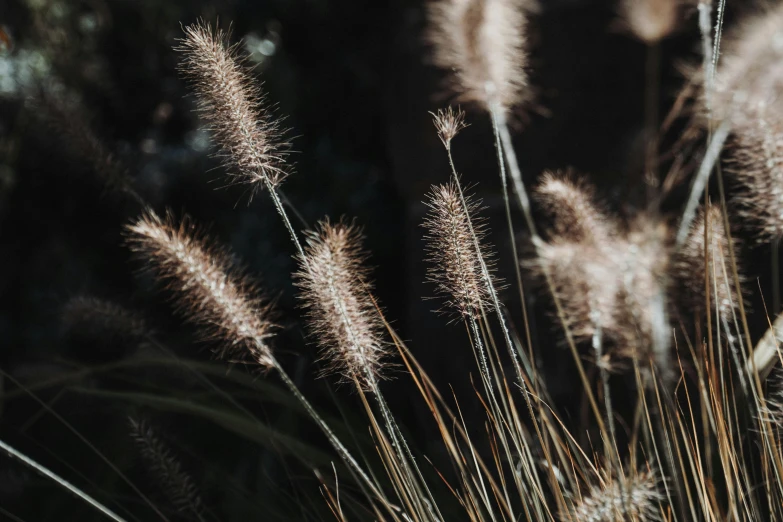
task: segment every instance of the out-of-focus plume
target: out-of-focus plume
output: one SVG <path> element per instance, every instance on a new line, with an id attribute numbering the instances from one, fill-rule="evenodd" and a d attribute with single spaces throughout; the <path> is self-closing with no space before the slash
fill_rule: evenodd
<path id="1" fill-rule="evenodd" d="M 177 308 L 188 320 L 201 327 L 207 339 L 221 342 L 222 347 L 218 354 L 222 357 L 236 357 L 244 361 L 250 356 L 251 360 L 264 368 L 274 367 L 274 358 L 267 342 L 274 329 L 271 306 L 261 298 L 258 290 L 240 270 L 234 267 L 225 251 L 209 244 L 207 239 L 186 217 L 178 225 L 170 214 L 164 221 L 150 210 L 133 224 L 128 226 L 128 243 L 169 287 L 174 294 Z"/>
<path id="2" fill-rule="evenodd" d="M 107 192 L 121 195 L 129 198 L 138 203 L 144 203 L 133 187 L 133 179 L 129 174 L 129 169 L 92 130 L 86 119 L 86 111 L 73 96 L 68 96 L 64 89 L 57 89 L 53 86 L 40 88 L 28 101 L 36 117 L 44 122 L 54 130 L 63 147 L 63 151 L 89 168 Z"/>
<path id="3" fill-rule="evenodd" d="M 232 179 L 237 182 L 251 184 L 256 190 L 262 187 L 275 188 L 286 176 L 285 159 L 288 145 L 281 140 L 281 132 L 278 121 L 272 118 L 264 103 L 264 98 L 260 90 L 255 84 L 238 53 L 238 46 L 228 44 L 229 34 L 200 21 L 185 28 L 185 36 L 177 50 L 183 53 L 184 57 L 179 70 L 189 81 L 197 96 L 199 111 L 209 124 L 221 149 L 220 155 L 229 168 Z"/>
<path id="4" fill-rule="evenodd" d="M 431 113 L 433 116 L 433 122 L 436 128 L 438 136 L 447 150 L 450 150 L 451 144 L 451 140 L 463 129 L 469 125 L 465 123 L 465 113 L 459 107 L 456 111 L 450 106 L 446 109 L 438 109 L 436 114 Z"/>
<path id="5" fill-rule="evenodd" d="M 530 96 L 526 72 L 527 58 L 525 47 L 526 16 L 523 10 L 529 6 L 529 1 L 497 0 L 437 0 L 430 5 L 429 12 L 430 27 L 429 40 L 433 47 L 433 60 L 436 65 L 453 73 L 452 86 L 462 101 L 478 103 L 486 107 L 496 103 L 505 108 L 524 103 Z"/>
<path id="6" fill-rule="evenodd" d="M 730 122 L 732 132 L 728 170 L 738 185 L 735 201 L 739 215 L 758 230 L 762 241 L 783 237 L 783 5 L 755 16 L 742 23 L 726 40 L 715 82 L 715 92 L 712 98 L 711 113 L 715 119 Z"/>
<path id="7" fill-rule="evenodd" d="M 76 336 L 80 338 L 87 336 L 100 339 L 111 344 L 130 344 L 141 341 L 150 332 L 145 322 L 140 316 L 125 308 L 115 303 L 89 296 L 77 296 L 68 300 L 61 310 L 61 320 L 65 333 L 70 336 Z"/>
<path id="8" fill-rule="evenodd" d="M 480 254 L 492 275 L 494 262 L 492 250 L 482 245 L 486 235 L 486 223 L 475 215 L 480 209 L 480 202 L 476 202 L 466 195 L 464 206 L 456 183 L 453 180 L 446 184 L 433 186 L 428 196 L 429 213 L 423 224 L 427 232 L 425 236 L 427 260 L 431 265 L 428 269 L 428 281 L 435 285 L 435 294 L 446 299 L 445 305 L 440 311 L 457 313 L 465 317 L 480 313 L 482 307 L 491 308 L 490 282 L 487 281 L 482 269 Z M 470 226 L 478 239 L 481 252 L 477 252 Z"/>
<path id="9" fill-rule="evenodd" d="M 605 213 L 596 202 L 589 186 L 572 177 L 547 174 L 535 193 L 536 200 L 551 214 L 553 222 L 548 241 L 539 245 L 532 268 L 540 273 L 548 269 L 570 329 L 576 339 L 589 340 L 599 326 L 613 347 L 612 353 L 620 357 L 653 358 L 664 371 L 668 368 L 668 351 L 662 338 L 669 324 L 654 313 L 665 297 L 662 286 L 668 265 L 669 247 L 669 232 L 666 226 L 647 216 L 641 216 L 627 226 L 621 226 L 616 219 Z"/>
<path id="10" fill-rule="evenodd" d="M 597 204 L 593 188 L 582 180 L 574 176 L 559 174 L 548 172 L 543 175 L 536 191 L 536 200 L 552 218 L 553 234 L 559 238 L 596 244 L 609 240 L 617 233 L 615 224 L 607 218 L 602 208 Z"/>
<path id="11" fill-rule="evenodd" d="M 621 21 L 627 30 L 640 40 L 648 45 L 653 44 L 665 38 L 675 31 L 679 22 L 682 0 L 621 0 L 619 5 Z"/>
<path id="12" fill-rule="evenodd" d="M 562 519 L 577 522 L 622 522 L 626 521 L 649 522 L 661 520 L 661 505 L 665 498 L 658 488 L 658 480 L 654 472 L 648 471 L 629 477 L 623 477 L 617 478 L 609 476 L 599 477 L 597 483 L 590 486 L 582 498 L 576 501 L 568 513 L 564 514 Z"/>
<path id="13" fill-rule="evenodd" d="M 710 204 L 706 211 L 702 208 L 693 224 L 687 240 L 678 252 L 674 261 L 674 275 L 679 287 L 687 289 L 688 295 L 682 300 L 703 313 L 706 301 L 705 284 L 705 276 L 709 275 L 710 298 L 711 308 L 717 307 L 720 319 L 733 324 L 733 314 L 739 303 L 731 268 L 729 240 L 725 233 L 720 207 Z M 705 240 L 705 223 L 708 238 Z M 705 259 L 705 241 L 707 248 Z"/>
<path id="14" fill-rule="evenodd" d="M 344 382 L 357 382 L 366 390 L 372 391 L 375 379 L 380 377 L 387 351 L 382 339 L 384 326 L 371 294 L 372 287 L 369 278 L 369 271 L 365 264 L 367 256 L 361 245 L 362 237 L 359 229 L 355 225 L 343 223 L 333 224 L 327 220 L 318 223 L 316 230 L 309 232 L 300 271 L 296 274 L 297 284 L 302 290 L 302 299 L 309 316 L 311 329 L 322 351 L 322 359 L 328 365 L 326 373 L 338 373 Z"/>
<path id="15" fill-rule="evenodd" d="M 180 513 L 198 516 L 204 508 L 199 491 L 189 474 L 184 471 L 181 464 L 172 453 L 166 444 L 149 425 L 147 422 L 129 418 L 131 437 L 135 440 L 145 466 L 149 472 L 159 484 L 172 506 L 177 509 Z"/>
<path id="16" fill-rule="evenodd" d="M 729 118 L 734 128 L 754 123 L 757 118 L 775 112 L 781 105 L 781 91 L 783 91 L 783 57 L 783 5 L 776 9 L 763 12 L 743 22 L 726 38 L 721 55 L 721 66 L 717 72 L 714 99 L 714 113 L 716 118 L 721 119 Z"/>

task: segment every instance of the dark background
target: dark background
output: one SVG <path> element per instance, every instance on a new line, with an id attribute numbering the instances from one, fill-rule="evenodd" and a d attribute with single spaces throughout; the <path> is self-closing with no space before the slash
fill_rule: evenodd
<path id="1" fill-rule="evenodd" d="M 232 29 L 235 42 L 243 38 L 259 80 L 292 139 L 295 171 L 282 188 L 309 224 L 325 216 L 354 218 L 364 227 L 379 298 L 393 324 L 438 384 L 452 384 L 462 398 L 471 394 L 465 374 L 474 364 L 463 329 L 434 314 L 422 261 L 422 199 L 431 184 L 448 180 L 448 164 L 428 113 L 448 104 L 444 73 L 429 65 L 424 4 L 420 1 L 300 0 L 231 1 L 85 0 L 0 0 L 0 103 L 0 366 L 3 370 L 0 436 L 119 510 L 142 521 L 155 516 L 62 421 L 66 421 L 165 506 L 137 462 L 128 432 L 127 415 L 151 417 L 202 489 L 211 511 L 221 520 L 318 519 L 324 505 L 311 472 L 289 467 L 273 450 L 255 445 L 201 418 L 120 398 L 99 396 L 95 391 L 142 391 L 186 398 L 199 397 L 191 375 L 162 366 L 74 377 L 73 373 L 132 359 L 155 348 L 88 314 L 63 314 L 75 296 L 92 296 L 121 305 L 143 317 L 161 343 L 181 356 L 207 361 L 210 353 L 173 314 L 165 296 L 123 245 L 122 228 L 141 208 L 106 189 L 91 165 L 72 150 L 62 130 L 48 124 L 28 98 L 53 81 L 81 99 L 82 117 L 133 177 L 135 189 L 157 210 L 191 215 L 218 242 L 228 246 L 277 301 L 284 327 L 274 345 L 306 392 L 328 411 L 358 408 L 349 389 L 337 389 L 331 396 L 324 381 L 315 381 L 314 347 L 307 343 L 291 282 L 293 247 L 265 194 L 251 200 L 243 187 L 224 187 L 223 170 L 209 154 L 209 136 L 200 127 L 192 99 L 176 70 L 178 56 L 172 49 L 184 25 L 202 18 Z M 544 170 L 572 167 L 588 175 L 615 211 L 627 215 L 643 207 L 644 109 L 648 48 L 618 27 L 614 2 L 582 0 L 545 0 L 529 22 L 530 75 L 536 102 L 513 113 L 517 153 L 528 185 Z M 504 279 L 513 282 L 513 267 L 488 117 L 467 106 L 469 127 L 454 140 L 457 167 L 485 201 Z M 25 468 L 0 460 L 0 505 L 25 520 L 98 520 L 91 510 Z M 579 414 L 573 367 L 549 318 L 548 303 L 529 298 L 538 360 L 555 400 L 570 418 Z M 660 45 L 660 113 L 665 116 L 686 80 L 683 71 L 699 61 L 695 9 L 684 8 L 681 28 Z M 430 456 L 439 450 L 409 382 L 404 376 L 388 384 L 387 397 L 416 442 Z M 311 426 L 275 405 L 247 399 L 270 424 L 327 450 Z M 751 273 L 767 286 L 769 249 L 756 248 Z M 512 288 L 505 297 L 517 328 L 522 329 L 520 306 Z M 684 122 L 662 138 L 663 150 L 676 140 Z M 64 380 L 31 393 L 19 390 L 52 379 Z M 526 243 L 519 214 L 515 216 L 521 249 Z M 764 314 L 753 315 L 754 330 L 763 330 Z M 677 208 L 676 195 L 664 208 Z"/>

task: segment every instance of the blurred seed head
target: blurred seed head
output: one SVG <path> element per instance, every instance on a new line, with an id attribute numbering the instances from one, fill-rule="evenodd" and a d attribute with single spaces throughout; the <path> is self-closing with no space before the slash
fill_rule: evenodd
<path id="1" fill-rule="evenodd" d="M 115 303 L 89 296 L 77 296 L 68 300 L 62 308 L 61 313 L 61 321 L 65 335 L 70 337 L 99 339 L 104 342 L 114 345 L 121 344 L 128 345 L 141 342 L 150 332 L 144 320 L 137 314 Z"/>
<path id="2" fill-rule="evenodd" d="M 719 317 L 732 324 L 734 313 L 739 303 L 730 263 L 730 254 L 729 239 L 725 232 L 720 206 L 708 205 L 706 212 L 703 207 L 694 221 L 686 242 L 677 254 L 673 264 L 674 277 L 680 287 L 687 291 L 682 300 L 703 314 L 706 301 L 705 276 L 709 274 L 710 304 L 713 311 L 717 303 Z M 705 243 L 705 224 L 708 237 Z M 735 253 L 738 246 L 735 239 Z M 707 246 L 705 259 L 705 244 Z"/>
<path id="3" fill-rule="evenodd" d="M 442 312 L 455 313 L 465 317 L 480 313 L 482 307 L 491 308 L 490 282 L 486 278 L 483 272 L 479 255 L 483 257 L 492 278 L 494 271 L 494 256 L 491 249 L 483 245 L 487 231 L 485 221 L 477 216 L 481 204 L 466 195 L 463 203 L 456 183 L 452 179 L 449 183 L 432 187 L 426 203 L 430 211 L 422 224 L 426 228 L 425 241 L 426 259 L 431 266 L 427 269 L 427 280 L 435 286 L 435 294 L 446 299 Z M 479 243 L 480 252 L 477 252 L 475 242 L 471 230 L 471 225 Z"/>
<path id="4" fill-rule="evenodd" d="M 654 44 L 667 37 L 676 30 L 680 16 L 682 0 L 621 0 L 619 5 L 621 20 L 626 29 L 643 42 L 649 45 Z"/>
<path id="5" fill-rule="evenodd" d="M 783 5 L 748 18 L 727 36 L 721 58 L 721 66 L 717 72 L 711 108 L 714 120 L 730 122 L 733 134 L 730 142 L 727 172 L 731 175 L 737 186 L 734 202 L 739 216 L 758 232 L 758 237 L 763 242 L 783 236 Z"/>
<path id="6" fill-rule="evenodd" d="M 606 217 L 605 213 L 596 200 L 593 188 L 583 180 L 571 174 L 546 172 L 542 177 L 535 194 L 536 200 L 542 208 L 551 218 L 553 228 L 552 234 L 558 238 L 593 244 L 599 244 L 603 241 L 607 241 L 617 234 L 616 224 Z"/>
<path id="7" fill-rule="evenodd" d="M 318 223 L 316 229 L 308 233 L 305 254 L 300 270 L 296 275 L 296 284 L 302 291 L 301 298 L 308 313 L 311 331 L 322 351 L 321 360 L 327 364 L 325 374 L 335 373 L 341 376 L 341 382 L 357 382 L 365 391 L 372 391 L 375 379 L 380 378 L 388 353 L 382 338 L 384 326 L 371 294 L 372 286 L 369 280 L 369 271 L 365 264 L 367 255 L 362 248 L 362 238 L 360 230 L 353 224 L 339 223 L 333 224 L 326 220 Z"/>
<path id="8" fill-rule="evenodd" d="M 729 119 L 734 129 L 739 133 L 747 126 L 753 126 L 758 118 L 781 112 L 783 88 L 783 5 L 748 18 L 724 39 L 721 56 L 721 65 L 717 72 L 715 80 L 713 103 L 714 116 L 719 120 Z"/>
<path id="9" fill-rule="evenodd" d="M 199 491 L 190 475 L 184 470 L 180 462 L 173 454 L 166 443 L 159 436 L 149 423 L 130 418 L 130 434 L 136 444 L 145 466 L 150 474 L 159 485 L 173 507 L 183 514 L 199 514 L 203 509 L 203 503 Z"/>
<path id="10" fill-rule="evenodd" d="M 285 161 L 288 146 L 282 139 L 282 134 L 278 121 L 272 118 L 260 89 L 255 84 L 238 51 L 238 46 L 228 44 L 230 35 L 203 22 L 198 22 L 185 28 L 185 36 L 176 50 L 184 55 L 179 68 L 181 73 L 190 83 L 196 94 L 200 113 L 208 123 L 221 149 L 219 155 L 230 170 L 229 175 L 234 182 L 251 184 L 254 189 L 278 186 L 287 174 Z"/>
<path id="11" fill-rule="evenodd" d="M 667 225 L 650 216 L 642 215 L 625 226 L 603 211 L 595 201 L 591 188 L 583 181 L 564 175 L 546 174 L 533 196 L 552 217 L 552 226 L 548 232 L 549 240 L 538 246 L 536 258 L 529 265 L 543 279 L 545 272 L 550 274 L 571 332 L 577 340 L 590 340 L 599 325 L 605 339 L 611 341 L 613 356 L 620 358 L 652 358 L 664 372 L 668 369 L 668 350 L 666 345 L 668 322 L 658 313 L 666 298 L 663 286 L 669 261 L 670 231 Z"/>
<path id="12" fill-rule="evenodd" d="M 526 19 L 524 9 L 530 6 L 530 1 L 498 0 L 437 0 L 429 5 L 429 16 L 430 28 L 428 38 L 433 47 L 433 60 L 436 65 L 452 73 L 451 84 L 460 101 L 475 102 L 487 108 L 495 102 L 505 109 L 523 103 L 530 97 L 526 72 L 527 58 L 525 47 Z"/>
<path id="13" fill-rule="evenodd" d="M 273 307 L 261 297 L 258 289 L 241 270 L 233 265 L 227 252 L 210 244 L 205 234 L 199 232 L 187 217 L 177 223 L 170 214 L 164 219 L 149 211 L 127 228 L 129 245 L 161 280 L 165 281 L 173 294 L 177 309 L 186 319 L 200 327 L 206 340 L 213 340 L 222 343 L 218 355 L 224 358 L 234 358 L 244 361 L 248 359 L 264 368 L 271 368 L 276 364 L 268 343 L 275 327 L 271 319 Z"/>
<path id="14" fill-rule="evenodd" d="M 27 102 L 36 119 L 45 124 L 55 132 L 64 152 L 74 159 L 88 167 L 107 193 L 123 196 L 137 203 L 144 204 L 134 188 L 134 179 L 130 176 L 128 166 L 124 164 L 102 139 L 98 137 L 88 123 L 85 109 L 74 96 L 70 96 L 64 88 L 53 85 L 39 87 Z"/>

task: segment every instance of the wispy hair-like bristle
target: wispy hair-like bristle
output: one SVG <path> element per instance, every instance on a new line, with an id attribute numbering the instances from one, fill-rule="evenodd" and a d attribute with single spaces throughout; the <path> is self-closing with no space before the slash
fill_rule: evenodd
<path id="1" fill-rule="evenodd" d="M 465 123 L 465 113 L 459 107 L 456 111 L 450 106 L 446 109 L 438 109 L 437 113 L 430 113 L 433 117 L 433 121 L 439 138 L 447 150 L 450 149 L 452 139 L 463 129 L 469 125 Z"/>
<path id="2" fill-rule="evenodd" d="M 297 286 L 302 290 L 301 298 L 308 313 L 311 331 L 322 351 L 321 359 L 327 366 L 325 373 L 335 373 L 340 375 L 343 382 L 357 382 L 364 390 L 373 390 L 373 380 L 380 378 L 387 349 L 382 339 L 384 326 L 371 293 L 372 287 L 369 278 L 369 270 L 365 265 L 367 255 L 362 248 L 362 234 L 355 225 L 342 222 L 335 224 L 325 220 L 319 222 L 315 230 L 308 232 L 305 250 L 305 258 L 301 260 L 301 269 L 296 275 Z"/>
<path id="3" fill-rule="evenodd" d="M 274 367 L 274 359 L 267 341 L 272 336 L 275 326 L 271 319 L 272 306 L 261 297 L 258 289 L 241 270 L 234 266 L 227 252 L 210 244 L 205 234 L 199 232 L 187 217 L 177 223 L 170 213 L 163 220 L 154 213 L 149 211 L 127 228 L 129 245 L 168 286 L 174 295 L 177 308 L 189 321 L 201 327 L 206 339 L 221 342 L 220 356 L 251 360 L 264 368 Z"/>
<path id="4" fill-rule="evenodd" d="M 285 161 L 288 146 L 281 138 L 282 133 L 278 121 L 273 118 L 265 104 L 261 90 L 255 84 L 238 51 L 238 45 L 229 45 L 229 34 L 217 29 L 202 21 L 185 27 L 185 36 L 176 50 L 184 54 L 184 58 L 179 68 L 183 76 L 188 79 L 197 96 L 199 111 L 208 123 L 221 149 L 220 155 L 230 170 L 229 174 L 235 182 L 251 184 L 255 190 L 265 186 L 274 188 L 283 180 L 287 172 Z"/>
<path id="5" fill-rule="evenodd" d="M 492 277 L 494 264 L 494 257 L 491 249 L 483 245 L 486 234 L 486 223 L 476 215 L 481 208 L 481 203 L 473 200 L 470 196 L 465 196 L 464 205 L 457 185 L 453 180 L 448 183 L 431 187 L 426 204 L 430 211 L 422 224 L 426 230 L 425 240 L 426 258 L 430 266 L 427 271 L 427 281 L 435 285 L 435 295 L 445 298 L 446 302 L 440 311 L 459 314 L 465 317 L 481 313 L 481 308 L 491 309 L 491 303 L 490 283 L 485 278 L 471 229 L 471 225 L 479 243 L 480 253 Z"/>
<path id="6" fill-rule="evenodd" d="M 180 462 L 173 454 L 167 445 L 146 421 L 129 418 L 131 436 L 136 443 L 145 465 L 149 472 L 159 484 L 172 506 L 184 514 L 197 515 L 203 511 L 203 504 L 199 490 L 191 477 L 183 468 Z"/>
<path id="7" fill-rule="evenodd" d="M 461 101 L 478 103 L 486 107 L 495 102 L 506 108 L 525 102 L 530 96 L 526 71 L 527 57 L 525 49 L 526 17 L 524 11 L 527 1 L 497 0 L 438 0 L 429 6 L 430 29 L 429 40 L 433 47 L 433 60 L 436 65 L 453 73 L 452 86 Z"/>

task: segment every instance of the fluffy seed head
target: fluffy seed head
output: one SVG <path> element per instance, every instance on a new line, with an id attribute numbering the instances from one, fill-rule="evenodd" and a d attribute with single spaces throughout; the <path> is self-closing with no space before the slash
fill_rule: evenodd
<path id="1" fill-rule="evenodd" d="M 525 70 L 527 59 L 525 48 L 525 17 L 522 2 L 510 0 L 438 0 L 429 7 L 430 32 L 429 39 L 434 48 L 433 60 L 436 65 L 453 73 L 452 83 L 461 100 L 478 103 L 486 107 L 493 103 L 498 103 L 505 108 L 525 102 L 530 95 Z"/>
<path id="2" fill-rule="evenodd" d="M 258 290 L 241 271 L 234 266 L 226 252 L 209 244 L 206 237 L 198 232 L 193 224 L 185 217 L 178 225 L 170 214 L 164 221 L 150 210 L 128 228 L 128 241 L 133 251 L 137 252 L 161 280 L 166 281 L 175 298 L 178 310 L 191 322 L 201 327 L 207 340 L 219 341 L 223 346 L 217 354 L 222 357 L 234 357 L 244 360 L 249 358 L 263 368 L 273 368 L 275 361 L 267 343 L 275 326 L 270 319 L 272 313 L 271 306 L 259 297 Z"/>
<path id="3" fill-rule="evenodd" d="M 70 299 L 62 308 L 61 317 L 63 328 L 66 334 L 84 336 L 85 334 L 117 343 L 131 343 L 140 341 L 151 332 L 142 317 L 127 309 L 115 303 L 89 296 L 77 296 Z"/>
<path id="4" fill-rule="evenodd" d="M 129 174 L 129 169 L 110 149 L 106 143 L 98 137 L 89 124 L 85 115 L 86 111 L 77 100 L 64 91 L 49 87 L 40 89 L 29 101 L 35 117 L 50 127 L 57 135 L 63 146 L 64 151 L 80 163 L 88 167 L 108 193 L 122 195 L 138 203 L 142 203 L 142 200 L 133 187 L 133 179 Z"/>
<path id="5" fill-rule="evenodd" d="M 425 236 L 427 260 L 431 265 L 428 269 L 428 281 L 435 285 L 435 294 L 447 299 L 441 311 L 461 314 L 465 317 L 480 313 L 480 309 L 490 304 L 490 285 L 483 273 L 479 254 L 483 257 L 492 278 L 494 262 L 491 250 L 481 245 L 486 235 L 485 223 L 475 215 L 480 209 L 480 202 L 476 202 L 466 195 L 464 206 L 456 183 L 452 180 L 447 184 L 432 186 L 426 204 L 429 208 L 429 212 L 423 224 L 427 232 Z M 479 242 L 480 254 L 476 249 L 475 242 L 470 230 L 471 223 Z"/>
<path id="6" fill-rule="evenodd" d="M 661 520 L 661 504 L 665 498 L 658 488 L 658 479 L 652 471 L 647 471 L 631 477 L 614 478 L 610 477 L 599 477 L 598 483 L 591 486 L 584 497 L 577 500 L 568 514 L 562 519 L 577 522 L 619 522 L 629 520 L 641 522 L 651 522 Z"/>
<path id="7" fill-rule="evenodd" d="M 712 98 L 712 114 L 716 120 L 726 120 L 731 124 L 733 135 L 730 141 L 727 171 L 731 174 L 737 186 L 734 202 L 740 217 L 757 230 L 761 242 L 783 237 L 783 5 L 750 18 L 740 25 L 726 40 L 715 82 L 715 92 Z"/>
<path id="8" fill-rule="evenodd" d="M 446 110 L 438 109 L 437 114 L 433 114 L 433 122 L 436 128 L 439 137 L 446 149 L 450 149 L 451 140 L 463 129 L 469 125 L 465 123 L 465 113 L 459 107 L 455 112 L 450 105 Z"/>
<path id="9" fill-rule="evenodd" d="M 622 22 L 631 33 L 646 44 L 653 44 L 669 36 L 677 27 L 680 11 L 681 0 L 622 0 L 619 6 Z"/>
<path id="10" fill-rule="evenodd" d="M 668 369 L 668 352 L 665 341 L 668 322 L 656 313 L 665 298 L 662 286 L 669 259 L 669 227 L 648 216 L 642 216 L 627 226 L 621 226 L 616 219 L 604 213 L 594 202 L 591 189 L 583 182 L 547 175 L 534 196 L 552 214 L 553 222 L 548 241 L 538 246 L 536 257 L 530 267 L 543 278 L 549 273 L 562 306 L 571 332 L 578 340 L 590 340 L 599 325 L 605 339 L 611 342 L 613 355 L 622 358 L 653 358 L 662 370 Z"/>
<path id="11" fill-rule="evenodd" d="M 740 134 L 744 126 L 753 125 L 759 117 L 768 117 L 780 112 L 783 105 L 783 5 L 777 8 L 757 15 L 742 23 L 732 34 L 727 37 L 721 57 L 721 66 L 717 72 L 713 102 L 713 110 L 718 119 L 729 119 L 734 129 Z"/>
<path id="12" fill-rule="evenodd" d="M 237 46 L 228 44 L 229 35 L 202 22 L 185 27 L 185 36 L 177 49 L 185 55 L 179 69 L 183 76 L 188 79 L 197 96 L 199 111 L 208 123 L 221 149 L 220 155 L 231 170 L 230 175 L 235 182 L 252 184 L 254 188 L 277 186 L 286 175 L 285 161 L 287 145 L 281 141 L 281 133 L 278 122 L 273 119 L 265 107 L 263 95 L 252 79 L 238 54 Z"/>
<path id="13" fill-rule="evenodd" d="M 729 239 L 725 233 L 720 207 L 710 204 L 706 211 L 702 208 L 693 224 L 687 240 L 678 253 L 674 263 L 675 277 L 681 287 L 687 289 L 688 297 L 683 300 L 703 312 L 706 301 L 705 288 L 705 275 L 709 273 L 710 305 L 713 311 L 716 305 L 721 318 L 732 324 L 734 310 L 738 307 L 739 301 L 731 270 Z M 707 228 L 707 257 L 705 261 L 705 221 Z"/>
<path id="14" fill-rule="evenodd" d="M 301 269 L 296 275 L 297 286 L 302 290 L 302 299 L 310 320 L 310 328 L 322 351 L 321 359 L 327 363 L 326 373 L 338 373 L 343 382 L 357 382 L 364 389 L 372 392 L 375 379 L 379 377 L 388 350 L 382 340 L 384 326 L 371 294 L 368 269 L 364 263 L 368 255 L 362 250 L 360 230 L 355 225 L 343 223 L 332 224 L 327 220 L 318 223 L 316 230 L 308 233 L 305 258 L 301 260 Z"/>
<path id="15" fill-rule="evenodd" d="M 567 174 L 547 172 L 543 175 L 540 183 L 535 193 L 536 200 L 547 213 L 552 217 L 553 225 L 553 234 L 560 238 L 566 238 L 572 241 L 579 241 L 594 244 L 599 244 L 603 241 L 609 240 L 617 232 L 611 221 L 607 219 L 603 211 L 596 202 L 593 188 L 581 179 Z"/>
<path id="16" fill-rule="evenodd" d="M 165 442 L 161 439 L 148 423 L 130 418 L 130 433 L 137 445 L 145 466 L 163 490 L 172 506 L 182 513 L 199 514 L 203 510 L 203 505 L 199 491 L 189 474 L 183 469 L 181 464 L 172 453 Z"/>
<path id="17" fill-rule="evenodd" d="M 737 186 L 732 201 L 737 212 L 744 222 L 756 232 L 758 241 L 765 242 L 783 237 L 783 119 L 778 113 L 764 113 L 757 116 L 755 123 L 737 127 L 730 143 L 726 169 Z"/>

